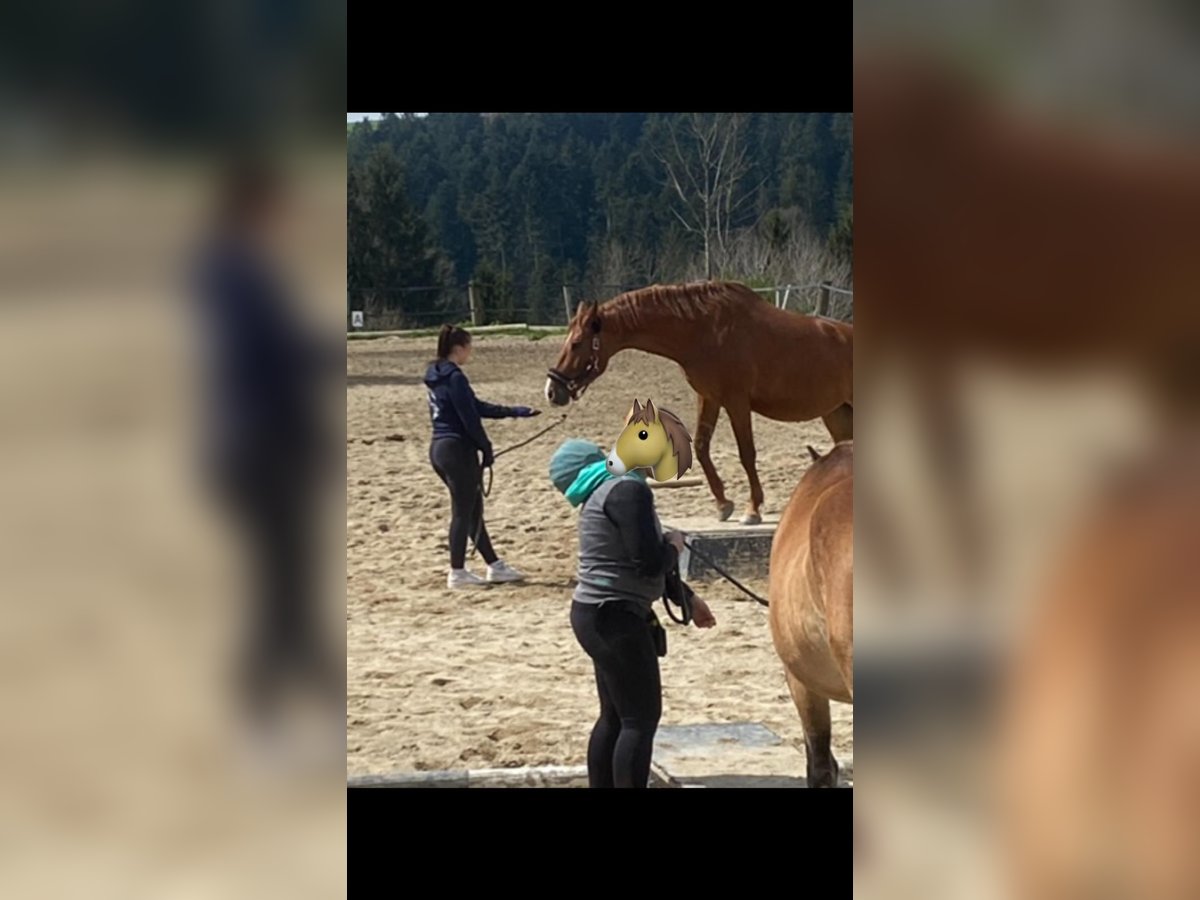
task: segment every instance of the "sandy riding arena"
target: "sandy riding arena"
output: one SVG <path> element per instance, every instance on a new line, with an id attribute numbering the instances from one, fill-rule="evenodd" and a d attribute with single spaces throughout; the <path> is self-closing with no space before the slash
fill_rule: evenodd
<path id="1" fill-rule="evenodd" d="M 693 429 L 696 411 L 694 396 L 674 362 L 637 352 L 620 353 L 557 429 L 497 460 L 485 517 L 499 555 L 527 574 L 529 582 L 473 592 L 447 591 L 449 497 L 428 462 L 429 409 L 421 379 L 436 339 L 392 337 L 348 342 L 347 527 L 348 774 L 552 764 L 581 765 L 597 704 L 590 662 L 573 637 L 568 618 L 576 551 L 575 510 L 554 490 L 547 473 L 549 455 L 560 440 L 576 435 L 610 447 L 635 396 L 673 410 Z M 666 621 L 670 653 L 663 662 L 664 724 L 760 721 L 804 751 L 801 726 L 772 647 L 766 612 L 725 581 L 695 585 L 717 615 L 718 627 L 704 631 Z M 484 420 L 496 450 L 513 445 L 562 417 L 542 396 L 546 370 L 554 361 L 563 336 L 479 336 L 467 372 L 479 397 L 497 403 L 531 405 L 544 412 L 535 419 Z M 785 424 L 755 416 L 753 423 L 767 514 L 777 513 L 809 463 L 805 441 L 823 451 L 832 445 L 821 423 Z M 749 491 L 727 418 L 722 415 L 713 444 L 713 459 L 740 516 Z M 713 515 L 714 505 L 706 486 L 655 491 L 660 517 Z M 852 756 L 852 707 L 833 703 L 835 752 L 842 761 Z M 482 575 L 483 562 L 468 552 L 468 567 Z M 761 594 L 767 589 L 764 578 L 747 584 Z M 687 477 L 704 477 L 697 464 Z M 795 776 L 804 775 L 799 756 Z"/>

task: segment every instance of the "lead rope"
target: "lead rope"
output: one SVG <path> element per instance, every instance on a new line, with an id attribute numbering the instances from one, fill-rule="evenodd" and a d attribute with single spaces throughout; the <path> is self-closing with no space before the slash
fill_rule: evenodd
<path id="1" fill-rule="evenodd" d="M 489 496 L 493 481 L 493 471 L 492 466 L 480 466 L 480 475 L 477 487 L 480 492 L 479 505 L 479 514 L 472 538 L 471 559 L 477 555 L 478 541 L 484 522 L 484 499 Z M 524 446 L 532 442 L 565 422 L 570 410 L 562 414 L 559 420 L 546 427 L 525 440 L 497 452 L 493 456 L 495 458 Z M 483 488 L 483 473 L 486 468 L 487 474 L 487 487 Z"/>
<path id="2" fill-rule="evenodd" d="M 546 427 L 529 438 L 521 442 L 506 448 L 494 454 L 497 458 L 502 455 L 526 445 L 563 423 L 567 419 L 568 413 L 563 413 L 559 420 Z"/>
<path id="3" fill-rule="evenodd" d="M 662 600 L 669 617 L 678 624 L 687 625 L 691 623 L 693 616 L 692 605 L 689 592 L 682 582 L 676 568 L 668 577 Z M 672 593 L 678 593 L 677 603 L 683 611 L 682 618 L 676 617 L 671 608 Z M 672 591 L 672 587 L 677 587 L 677 591 Z"/>
<path id="4" fill-rule="evenodd" d="M 769 602 L 747 588 L 726 572 L 709 556 L 696 548 L 694 544 L 685 540 L 685 545 L 690 551 L 694 552 L 710 565 L 724 578 L 730 582 L 761 605 L 765 607 L 769 606 Z"/>

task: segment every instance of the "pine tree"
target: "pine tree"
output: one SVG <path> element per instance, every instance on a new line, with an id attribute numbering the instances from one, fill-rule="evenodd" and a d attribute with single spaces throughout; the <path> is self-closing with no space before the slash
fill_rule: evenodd
<path id="1" fill-rule="evenodd" d="M 396 319 L 416 323 L 437 308 L 439 298 L 436 290 L 412 290 L 435 287 L 438 274 L 438 253 L 431 243 L 426 224 L 408 202 L 404 184 L 404 172 L 393 150 L 386 145 L 373 150 L 362 167 L 351 171 L 348 186 L 348 271 L 352 305 L 357 293 L 362 299 L 362 307 L 370 318 Z"/>
<path id="2" fill-rule="evenodd" d="M 679 225 L 680 197 L 664 180 L 662 163 L 654 157 L 672 128 L 681 133 L 693 120 L 689 113 L 509 114 L 447 113 L 418 117 L 399 113 L 349 130 L 351 292 L 384 286 L 370 302 L 417 316 L 423 312 L 465 308 L 461 285 L 474 276 L 489 285 L 488 316 L 560 317 L 562 274 L 570 268 L 574 281 L 600 300 L 621 285 L 636 286 L 705 276 L 699 239 Z M 759 114 L 745 114 L 738 135 L 745 157 L 743 216 L 723 217 L 713 272 L 720 270 L 722 257 L 732 261 L 723 273 L 736 278 L 763 276 L 791 279 L 800 258 L 790 248 L 817 236 L 842 258 L 850 253 L 853 189 L 852 118 L 850 114 Z M 459 294 L 397 293 L 396 288 L 454 281 L 459 283 Z M 755 239 L 774 251 L 766 263 Z M 377 222 L 381 208 L 391 205 L 392 212 Z M 760 223 L 752 235 L 744 230 L 754 222 Z M 385 247 L 406 244 L 404 253 Z"/>

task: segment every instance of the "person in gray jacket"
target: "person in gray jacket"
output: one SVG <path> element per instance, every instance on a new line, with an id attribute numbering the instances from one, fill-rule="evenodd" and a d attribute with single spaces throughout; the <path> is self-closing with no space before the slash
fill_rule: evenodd
<path id="1" fill-rule="evenodd" d="M 654 623 L 653 604 L 663 595 L 666 575 L 676 564 L 684 543 L 681 533 L 664 534 L 655 509 L 653 494 L 641 469 L 616 477 L 608 470 L 606 453 L 594 443 L 573 438 L 560 445 L 551 458 L 550 477 L 571 504 L 579 508 L 579 560 L 570 620 L 577 639 L 593 662 L 601 709 L 589 741 L 587 761 L 590 787 L 647 788 L 654 738 L 662 711 L 661 677 L 653 632 Z M 712 627 L 716 622 L 706 603 L 685 585 L 691 600 L 693 621 L 700 628 Z"/>

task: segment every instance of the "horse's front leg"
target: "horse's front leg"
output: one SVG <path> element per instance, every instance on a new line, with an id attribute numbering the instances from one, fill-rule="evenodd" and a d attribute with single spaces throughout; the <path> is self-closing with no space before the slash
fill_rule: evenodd
<path id="1" fill-rule="evenodd" d="M 960 390 L 948 372 L 934 365 L 916 368 L 917 382 L 915 396 L 917 403 L 917 417 L 925 436 L 936 489 L 950 528 L 949 537 L 957 556 L 956 563 L 968 594 L 981 583 L 987 561 L 987 538 L 973 490 L 974 455 L 970 443 L 966 410 Z"/>
<path id="2" fill-rule="evenodd" d="M 764 498 L 763 490 L 756 469 L 756 452 L 753 440 L 751 411 L 748 406 L 744 407 L 728 407 L 731 422 L 739 451 L 739 457 L 748 477 L 751 495 L 750 502 L 740 523 L 748 525 L 759 524 L 761 520 L 761 508 Z"/>
<path id="3" fill-rule="evenodd" d="M 732 513 L 734 506 L 733 502 L 726 499 L 723 484 L 711 460 L 710 451 L 711 440 L 720 411 L 720 404 L 713 400 L 698 394 L 699 407 L 698 422 L 693 442 L 696 457 L 704 472 L 718 507 L 718 518 L 722 521 L 726 520 Z"/>

